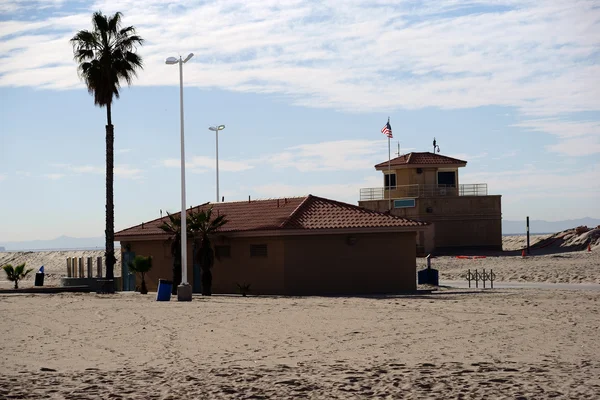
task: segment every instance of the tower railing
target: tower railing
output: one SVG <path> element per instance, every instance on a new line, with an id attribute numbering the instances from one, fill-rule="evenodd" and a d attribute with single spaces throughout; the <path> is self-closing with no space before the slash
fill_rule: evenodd
<path id="1" fill-rule="evenodd" d="M 434 197 L 457 196 L 488 196 L 488 189 L 486 183 L 472 184 L 448 185 L 441 184 L 435 185 L 422 185 L 418 184 L 412 185 L 406 185 L 387 187 L 365 188 L 360 189 L 360 201 L 381 200 L 390 198 L 394 199 L 403 198 L 419 198 Z"/>

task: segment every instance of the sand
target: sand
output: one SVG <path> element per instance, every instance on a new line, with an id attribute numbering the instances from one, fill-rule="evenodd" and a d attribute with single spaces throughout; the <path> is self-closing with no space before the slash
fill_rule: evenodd
<path id="1" fill-rule="evenodd" d="M 529 282 L 552 283 L 593 283 L 600 284 L 600 248 L 591 252 L 581 251 L 531 256 L 523 258 L 519 256 L 489 256 L 485 258 L 465 259 L 454 256 L 445 256 L 433 258 L 431 262 L 433 268 L 438 269 L 440 281 L 465 281 L 465 276 L 468 269 L 481 271 L 483 268 L 487 271 L 493 270 L 498 282 Z M 418 258 L 417 263 L 417 271 L 426 267 L 426 259 Z"/>
<path id="2" fill-rule="evenodd" d="M 155 302 L 153 297 L 133 293 L 112 295 L 78 294 L 42 295 L 0 295 L 0 370 L 0 398 L 39 399 L 284 399 L 301 398 L 324 399 L 368 398 L 403 399 L 548 399 L 600 399 L 600 347 L 597 343 L 600 323 L 600 292 L 527 289 L 485 291 L 447 290 L 430 295 L 376 298 L 298 298 L 214 296 L 210 298 L 195 297 L 191 303 Z"/>

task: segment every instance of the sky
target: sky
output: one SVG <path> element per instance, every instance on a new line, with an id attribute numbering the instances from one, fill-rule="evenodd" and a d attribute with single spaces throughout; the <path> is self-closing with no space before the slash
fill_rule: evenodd
<path id="1" fill-rule="evenodd" d="M 180 175 L 179 73 L 177 66 L 164 64 L 165 57 L 196 54 L 184 67 L 184 91 L 187 206 L 216 200 L 215 135 L 207 127 L 219 124 L 227 125 L 219 134 L 220 194 L 228 201 L 312 194 L 357 204 L 360 188 L 383 186 L 383 176 L 373 166 L 388 159 L 388 140 L 380 131 L 389 116 L 393 131 L 392 152 L 431 151 L 434 136 L 443 154 L 469 161 L 460 171 L 460 183 L 487 183 L 489 194 L 501 194 L 504 220 L 531 218 L 551 221 L 600 216 L 600 4 L 596 1 L 438 0 L 434 1 L 372 0 L 316 1 L 294 0 L 167 1 L 163 0 L 76 1 L 60 0 L 0 0 L 0 241 L 49 239 L 62 235 L 81 237 L 104 236 L 106 110 L 95 106 L 77 72 L 69 39 L 80 29 L 91 29 L 91 14 L 98 9 L 107 14 L 122 11 L 124 26 L 133 25 L 146 42 L 138 51 L 144 61 L 144 69 L 113 105 L 115 137 L 115 230 L 119 230 L 160 216 L 160 211 L 176 212 L 181 208 Z"/>

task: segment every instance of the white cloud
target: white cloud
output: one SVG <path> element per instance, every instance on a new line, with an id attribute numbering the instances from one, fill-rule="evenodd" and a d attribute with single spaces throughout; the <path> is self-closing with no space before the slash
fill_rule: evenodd
<path id="1" fill-rule="evenodd" d="M 141 177 L 142 170 L 135 168 L 129 166 L 129 165 L 124 164 L 122 165 L 116 165 L 114 168 L 114 175 L 121 178 L 134 179 L 140 179 Z"/>
<path id="2" fill-rule="evenodd" d="M 260 198 L 271 198 L 301 196 L 311 194 L 317 196 L 324 197 L 346 202 L 352 204 L 357 204 L 359 199 L 359 192 L 361 188 L 370 187 L 378 187 L 382 185 L 382 181 L 381 177 L 368 177 L 357 183 L 347 184 L 326 184 L 304 185 L 291 185 L 279 182 L 255 186 L 249 189 L 251 193 Z"/>
<path id="3" fill-rule="evenodd" d="M 216 161 L 214 158 L 203 156 L 192 156 L 185 164 L 186 168 L 195 173 L 202 173 L 212 169 L 212 170 L 216 170 Z M 248 170 L 254 168 L 253 166 L 245 162 L 232 161 L 226 160 L 219 160 L 219 170 L 225 172 L 238 172 Z M 162 161 L 162 165 L 169 167 L 175 167 L 179 168 L 181 165 L 180 159 L 167 159 Z"/>
<path id="4" fill-rule="evenodd" d="M 55 164 L 52 165 L 55 167 L 76 174 L 88 174 L 103 175 L 107 172 L 104 166 L 86 165 Z M 130 179 L 138 179 L 142 178 L 142 170 L 128 165 L 129 164 L 119 164 L 114 166 L 113 172 L 115 177 Z M 59 173 L 54 173 L 50 174 L 46 174 L 45 176 L 52 179 L 58 179 L 66 175 L 65 174 Z M 54 175 L 56 178 L 51 178 Z"/>
<path id="5" fill-rule="evenodd" d="M 43 176 L 51 180 L 58 180 L 64 177 L 65 175 L 66 174 L 54 173 L 50 173 L 48 174 L 44 174 Z"/>
<path id="6" fill-rule="evenodd" d="M 561 124 L 568 113 L 600 110 L 600 85 L 595 84 L 600 68 L 596 61 L 600 40 L 600 10 L 594 1 L 576 0 L 566 2 L 558 0 L 538 1 L 488 0 L 460 2 L 449 0 L 430 2 L 348 0 L 342 8 L 338 2 L 274 1 L 249 2 L 244 0 L 170 3 L 156 0 L 97 1 L 79 14 L 51 17 L 34 21 L 8 20 L 0 21 L 0 53 L 8 55 L 0 59 L 0 86 L 28 86 L 57 89 L 80 87 L 68 40 L 76 30 L 90 28 L 90 12 L 100 9 L 107 13 L 119 10 L 125 13 L 124 23 L 135 25 L 148 43 L 140 50 L 145 60 L 145 69 L 135 85 L 177 85 L 177 74 L 162 62 L 165 54 L 194 52 L 199 55 L 186 64 L 186 86 L 213 87 L 232 91 L 282 94 L 298 105 L 349 110 L 360 112 L 431 107 L 450 109 L 494 105 L 515 107 L 520 115 L 537 118 L 554 118 Z M 2 4 L 9 9 L 36 5 L 60 7 L 61 1 L 36 2 L 10 0 Z M 563 147 L 549 147 L 551 151 L 580 148 L 581 141 L 570 141 Z M 554 124 L 538 123 L 536 128 L 556 135 Z M 599 152 L 595 140 L 587 152 Z M 21 59 L 31 60 L 24 66 Z M 564 150 L 568 155 L 576 150 Z"/>
<path id="7" fill-rule="evenodd" d="M 387 146 L 387 142 L 383 140 L 341 140 L 339 141 L 330 141 L 311 144 L 305 144 L 291 147 L 278 154 L 269 155 L 262 157 L 259 161 L 265 162 L 279 168 L 284 167 L 294 168 L 302 172 L 315 171 L 342 171 L 368 169 L 372 168 L 374 164 L 381 161 L 377 155 L 381 155 Z"/>
<path id="8" fill-rule="evenodd" d="M 550 151 L 570 156 L 582 156 L 600 153 L 600 121 L 564 121 L 553 118 L 537 119 L 523 121 L 514 125 L 528 130 L 540 132 L 548 133 L 557 137 L 558 143 L 545 147 Z"/>
<path id="9" fill-rule="evenodd" d="M 559 194 L 567 197 L 573 194 L 586 197 L 597 196 L 600 192 L 600 164 L 596 163 L 575 169 L 553 169 L 542 169 L 529 165 L 521 169 L 498 172 L 465 173 L 461 175 L 461 183 L 487 183 L 489 194 L 500 194 L 510 198 L 519 198 L 523 196 L 542 198 Z"/>

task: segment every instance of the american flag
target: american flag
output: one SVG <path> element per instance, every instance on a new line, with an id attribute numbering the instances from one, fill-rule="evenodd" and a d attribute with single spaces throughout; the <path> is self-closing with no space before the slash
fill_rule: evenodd
<path id="1" fill-rule="evenodd" d="M 388 117 L 388 121 L 386 124 L 381 130 L 381 132 L 387 136 L 389 138 L 393 138 L 391 125 L 390 124 L 389 119 Z"/>

